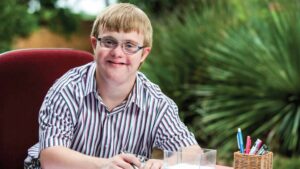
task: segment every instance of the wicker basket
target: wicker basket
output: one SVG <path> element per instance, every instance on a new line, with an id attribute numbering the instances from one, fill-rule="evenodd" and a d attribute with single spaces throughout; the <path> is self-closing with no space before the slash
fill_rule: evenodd
<path id="1" fill-rule="evenodd" d="M 235 152 L 234 155 L 234 169 L 272 169 L 273 167 L 273 153 L 271 152 L 269 152 L 263 155 L 248 155 L 242 154 L 239 152 Z"/>

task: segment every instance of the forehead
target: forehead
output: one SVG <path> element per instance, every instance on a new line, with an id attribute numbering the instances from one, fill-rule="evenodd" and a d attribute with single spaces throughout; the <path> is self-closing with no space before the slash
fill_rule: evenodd
<path id="1" fill-rule="evenodd" d="M 143 43 L 144 39 L 144 35 L 140 33 L 136 32 L 138 31 L 124 32 L 108 31 L 102 31 L 104 32 L 100 32 L 100 36 L 102 37 L 106 36 L 110 36 L 115 38 L 119 40 L 129 40 L 141 43 Z"/>

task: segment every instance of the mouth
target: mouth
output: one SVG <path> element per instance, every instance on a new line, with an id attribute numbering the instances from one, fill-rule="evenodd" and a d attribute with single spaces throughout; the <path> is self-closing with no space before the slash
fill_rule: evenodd
<path id="1" fill-rule="evenodd" d="M 108 61 L 109 64 L 116 65 L 128 65 L 126 63 L 122 62 Z"/>

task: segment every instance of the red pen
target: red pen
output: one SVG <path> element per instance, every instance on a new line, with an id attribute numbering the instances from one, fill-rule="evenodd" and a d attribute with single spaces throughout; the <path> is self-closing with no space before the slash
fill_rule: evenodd
<path id="1" fill-rule="evenodd" d="M 249 136 L 247 136 L 246 145 L 245 154 L 249 154 L 251 145 L 251 137 Z"/>

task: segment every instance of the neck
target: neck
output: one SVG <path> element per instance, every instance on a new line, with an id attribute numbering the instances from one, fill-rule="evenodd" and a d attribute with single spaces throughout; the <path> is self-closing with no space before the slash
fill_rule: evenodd
<path id="1" fill-rule="evenodd" d="M 112 111 L 113 109 L 114 108 L 121 104 L 124 100 L 126 100 L 132 89 L 134 85 L 135 81 L 135 79 L 129 80 L 125 82 L 127 83 L 122 83 L 120 84 L 108 81 L 105 81 L 100 75 L 96 73 L 96 77 L 97 85 L 98 92 L 102 99 L 104 103 L 107 107 L 109 111 Z"/>

